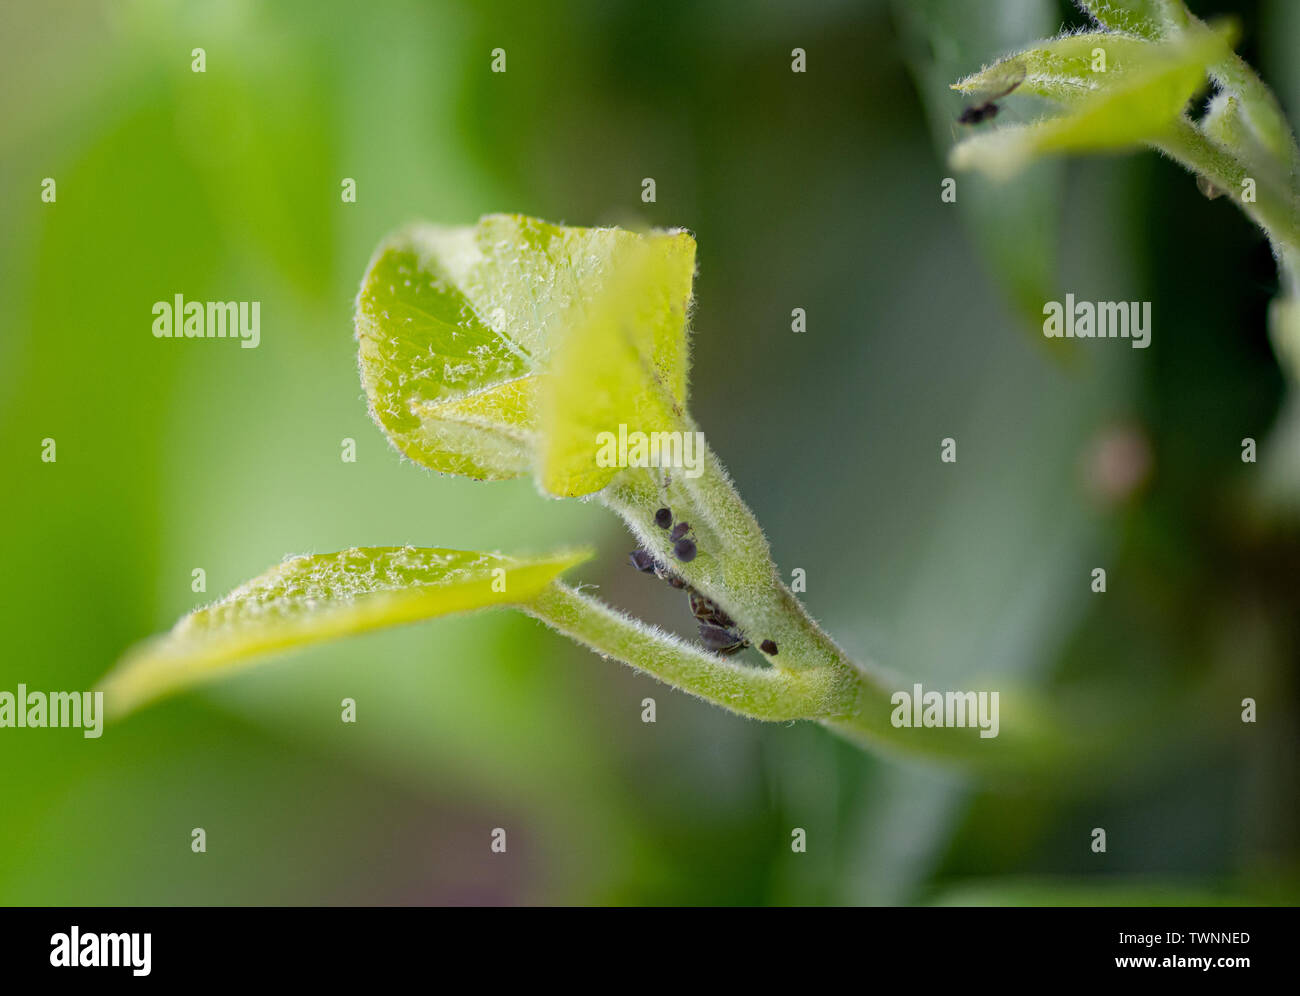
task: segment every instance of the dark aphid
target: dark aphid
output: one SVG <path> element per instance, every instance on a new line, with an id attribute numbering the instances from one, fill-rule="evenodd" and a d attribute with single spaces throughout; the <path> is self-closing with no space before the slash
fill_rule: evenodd
<path id="1" fill-rule="evenodd" d="M 711 650 L 726 655 L 733 654 L 751 645 L 732 619 L 715 601 L 692 587 L 688 587 L 688 598 L 692 613 L 698 622 L 700 639 Z"/>
<path id="2" fill-rule="evenodd" d="M 673 529 L 670 535 L 670 539 L 675 542 L 686 536 L 690 529 L 689 523 L 683 521 L 678 523 Z"/>
<path id="3" fill-rule="evenodd" d="M 632 566 L 640 572 L 653 574 L 673 588 L 686 590 L 692 614 L 698 622 L 700 639 L 711 651 L 728 656 L 752 645 L 719 604 L 690 585 L 682 578 L 659 561 L 646 549 L 638 549 L 630 552 L 629 559 Z M 675 543 L 674 552 L 681 560 L 690 561 L 697 555 L 693 540 L 681 538 Z M 774 654 L 776 645 L 766 640 L 765 649 L 770 643 Z"/>
<path id="4" fill-rule="evenodd" d="M 957 120 L 959 124 L 968 125 L 974 125 L 982 123 L 995 117 L 999 109 L 995 102 L 990 101 L 984 103 L 970 105 L 963 109 Z"/>
<path id="5" fill-rule="evenodd" d="M 778 654 L 778 647 L 775 641 L 766 638 L 760 645 L 762 652 L 770 656 Z"/>
<path id="6" fill-rule="evenodd" d="M 663 529 L 668 529 L 672 524 L 672 513 L 668 508 L 662 507 L 655 512 L 655 522 L 657 526 Z"/>
<path id="7" fill-rule="evenodd" d="M 692 613 L 698 621 L 705 622 L 721 628 L 731 628 L 735 626 L 734 620 L 714 601 L 691 587 L 688 591 L 688 598 Z"/>
<path id="8" fill-rule="evenodd" d="M 738 631 L 733 628 L 717 626 L 706 622 L 699 622 L 699 633 L 701 641 L 711 650 L 719 654 L 730 655 L 750 646 L 749 641 Z"/>
<path id="9" fill-rule="evenodd" d="M 677 575 L 661 564 L 655 564 L 654 572 L 656 577 L 670 588 L 688 588 L 684 580 L 681 579 L 681 575 Z"/>
<path id="10" fill-rule="evenodd" d="M 639 549 L 631 552 L 629 559 L 632 566 L 640 572 L 654 575 L 676 589 L 683 589 L 687 587 L 686 583 L 683 579 L 657 560 L 650 552 L 643 549 Z"/>
<path id="11" fill-rule="evenodd" d="M 973 103 L 965 107 L 957 119 L 958 123 L 965 125 L 975 125 L 993 119 L 999 111 L 996 101 L 1009 94 L 1021 84 L 1025 77 L 1025 65 L 1018 60 L 1006 63 L 998 79 Z"/>

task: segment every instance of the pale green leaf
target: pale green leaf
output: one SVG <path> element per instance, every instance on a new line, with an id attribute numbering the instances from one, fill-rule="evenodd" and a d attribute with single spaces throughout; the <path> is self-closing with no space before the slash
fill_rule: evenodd
<path id="1" fill-rule="evenodd" d="M 528 603 L 562 572 L 589 557 L 583 550 L 532 558 L 410 546 L 350 549 L 336 554 L 294 556 L 240 587 L 216 603 L 190 613 L 169 632 L 133 647 L 101 683 L 110 714 L 121 715 L 150 701 L 208 679 L 231 673 L 264 655 L 373 630 L 476 609 Z"/>
<path id="2" fill-rule="evenodd" d="M 469 227 L 412 226 L 394 235 L 379 248 L 364 278 L 355 309 L 361 373 L 373 417 L 400 451 L 428 468 L 483 479 L 502 479 L 525 473 L 536 464 L 539 437 L 538 394 L 559 338 L 572 326 L 588 321 L 588 311 L 603 309 L 612 287 L 627 290 L 621 271 L 626 258 L 642 253 L 681 256 L 682 233 L 639 234 L 619 229 L 568 228 L 521 216 L 492 215 Z M 685 404 L 687 363 L 684 301 L 689 298 L 693 259 L 671 288 L 655 288 L 647 299 L 675 301 L 676 323 L 658 322 L 649 341 L 641 341 L 653 370 L 678 405 Z"/>
<path id="3" fill-rule="evenodd" d="M 1158 47 L 1146 40 L 1109 33 L 1083 33 L 1063 36 L 1035 44 L 953 84 L 952 89 L 971 94 L 991 93 L 999 94 L 1009 89 L 1018 94 L 1035 94 L 1068 106 L 1081 102 L 1099 91 L 1120 86 L 1129 73 L 1146 65 Z"/>
<path id="4" fill-rule="evenodd" d="M 686 431 L 684 337 L 694 266 L 694 240 L 687 232 L 677 232 L 651 244 L 630 244 L 624 251 L 603 295 L 592 302 L 582 317 L 560 333 L 550 375 L 542 386 L 541 408 L 544 431 L 538 473 L 540 486 L 551 495 L 566 497 L 586 495 L 604 488 L 619 469 L 601 450 L 616 438 Z"/>
<path id="5" fill-rule="evenodd" d="M 998 128 L 973 137 L 953 148 L 952 161 L 955 168 L 975 168 L 1002 179 L 1013 175 L 1033 160 L 1046 155 L 1076 152 L 1110 151 L 1159 140 L 1177 127 L 1189 99 L 1205 84 L 1207 63 L 1222 56 L 1228 46 L 1229 30 L 1193 32 L 1172 42 L 1149 46 L 1149 56 L 1141 68 L 1131 67 L 1117 82 L 1079 101 L 1068 113 L 1025 126 Z"/>

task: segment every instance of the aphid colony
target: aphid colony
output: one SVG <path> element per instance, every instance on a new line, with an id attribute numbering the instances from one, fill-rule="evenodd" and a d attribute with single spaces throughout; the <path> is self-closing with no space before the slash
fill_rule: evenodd
<path id="1" fill-rule="evenodd" d="M 752 645 L 730 616 L 714 601 L 687 583 L 684 579 L 658 560 L 647 550 L 639 549 L 630 553 L 630 563 L 639 571 L 656 576 L 674 588 L 686 590 L 692 614 L 697 621 L 700 639 L 710 650 L 725 655 L 731 655 Z M 667 508 L 661 508 L 656 511 L 655 520 L 657 526 L 670 532 L 674 556 L 682 562 L 691 562 L 697 554 L 696 542 L 689 537 L 690 527 L 686 521 L 674 523 L 671 511 Z M 763 641 L 761 648 L 765 654 L 773 655 L 777 653 L 777 644 L 770 639 Z"/>

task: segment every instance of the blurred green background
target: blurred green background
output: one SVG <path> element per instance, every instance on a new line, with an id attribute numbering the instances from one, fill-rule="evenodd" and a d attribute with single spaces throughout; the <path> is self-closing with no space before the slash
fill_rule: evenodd
<path id="1" fill-rule="evenodd" d="M 528 480 L 491 485 L 435 476 L 399 459 L 366 416 L 351 335 L 351 303 L 368 257 L 386 232 L 414 218 L 465 224 L 490 211 L 517 211 L 572 224 L 684 225 L 698 236 L 692 408 L 767 530 L 782 570 L 806 569 L 809 607 L 848 650 L 932 687 L 970 687 L 971 675 L 1002 675 L 1109 715 L 1138 715 L 1123 761 L 1055 785 L 981 784 L 938 769 L 864 754 L 814 725 L 760 726 L 687 698 L 507 612 L 451 619 L 313 649 L 148 710 L 88 741 L 74 731 L 0 730 L 0 903 L 15 904 L 1294 902 L 1297 896 L 1298 537 L 1294 513 L 1254 502 L 1259 467 L 1240 462 L 1241 437 L 1268 438 L 1285 396 L 1264 323 L 1276 280 L 1265 243 L 1226 200 L 1205 201 L 1191 178 L 1150 153 L 1046 167 L 1002 189 L 960 177 L 957 206 L 938 199 L 959 103 L 943 85 L 1009 49 L 1083 20 L 1056 0 L 659 3 L 147 2 L 0 6 L 1 179 L 0 444 L 4 452 L 1 689 L 88 689 L 126 647 L 290 554 L 386 543 L 529 551 L 590 540 L 601 553 L 579 576 L 639 615 L 690 632 L 681 598 L 624 566 L 630 537 L 599 505 L 542 500 Z M 1062 357 L 1043 347 L 1040 304 L 1068 290 L 1085 299 L 1153 300 L 1153 346 L 1099 343 Z M 1300 9 L 1285 0 L 1215 0 L 1192 9 L 1240 16 L 1247 54 L 1293 114 L 1300 105 Z M 193 300 L 261 300 L 261 346 L 152 338 L 152 303 L 180 293 Z M 1116 452 L 1148 467 L 1136 488 L 1101 486 Z M 939 464 L 942 437 L 958 438 L 958 465 Z M 1246 695 L 1260 701 L 1257 725 L 1238 721 Z M 190 828 L 207 829 L 207 854 L 190 853 Z M 808 853 L 791 854 L 790 828 L 807 829 Z M 1108 593 L 1089 592 L 1094 566 L 1108 568 Z M 496 826 L 508 828 L 508 854 L 488 852 Z M 358 701 L 356 725 L 338 721 L 343 696 Z M 1107 828 L 1108 853 L 1090 852 L 1091 828 Z M 807 49 L 808 72 L 790 73 L 791 48 Z M 808 332 L 791 334 L 791 308 L 807 309 Z M 640 722 L 644 696 L 657 698 L 658 723 Z M 656 178 L 657 203 L 641 203 L 641 178 Z M 340 202 L 342 178 L 357 180 L 357 204 Z M 57 464 L 39 461 L 44 437 L 57 439 Z M 193 568 L 207 571 L 207 595 L 190 591 Z M 57 179 L 57 203 L 39 200 L 45 176 Z M 488 71 L 496 47 L 507 50 L 507 73 Z M 340 461 L 343 438 L 357 440 L 357 463 Z M 191 73 L 192 48 L 206 49 L 206 73 Z"/>

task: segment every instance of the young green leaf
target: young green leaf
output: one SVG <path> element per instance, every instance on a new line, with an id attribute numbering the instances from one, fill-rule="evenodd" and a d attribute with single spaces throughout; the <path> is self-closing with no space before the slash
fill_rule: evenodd
<path id="1" fill-rule="evenodd" d="M 1044 41 L 994 64 L 953 84 L 952 89 L 967 93 L 1000 93 L 1009 89 L 1019 94 L 1034 94 L 1068 106 L 1077 104 L 1098 91 L 1118 87 L 1127 73 L 1144 66 L 1151 58 L 1156 46 L 1145 40 L 1106 32 L 1067 35 Z"/>
<path id="2" fill-rule="evenodd" d="M 603 489 L 619 470 L 611 452 L 601 453 L 623 434 L 653 434 L 689 431 L 685 414 L 685 331 L 694 266 L 694 239 L 686 232 L 660 236 L 655 243 L 630 243 L 620 252 L 605 289 L 568 328 L 559 333 L 550 374 L 543 384 L 540 402 L 543 430 L 537 478 L 544 491 L 559 497 L 582 496 Z"/>
<path id="3" fill-rule="evenodd" d="M 1115 150 L 1163 138 L 1181 122 L 1187 101 L 1206 81 L 1206 65 L 1227 52 L 1230 29 L 1192 32 L 1171 42 L 1151 45 L 1141 67 L 1132 67 L 1112 84 L 1075 103 L 1071 112 L 1026 126 L 1000 128 L 976 136 L 954 147 L 951 160 L 956 168 L 976 168 L 998 178 L 1007 178 L 1040 156 L 1072 152 Z"/>
<path id="4" fill-rule="evenodd" d="M 133 647 L 101 683 L 110 714 L 120 716 L 148 702 L 206 680 L 236 671 L 260 656 L 368 631 L 476 609 L 528 603 L 562 572 L 590 557 L 588 552 L 577 551 L 530 558 L 432 548 L 388 547 L 350 549 L 339 553 L 292 557 L 232 592 L 223 599 L 184 617 L 171 631 Z"/>
<path id="5" fill-rule="evenodd" d="M 1227 52 L 1208 66 L 1210 75 L 1217 85 L 1238 100 L 1242 114 L 1256 141 L 1264 146 L 1274 158 L 1288 164 L 1298 155 L 1291 129 L 1273 93 L 1253 69 L 1238 54 Z M 1122 31 L 1151 40 L 1161 39 L 1202 24 L 1188 12 L 1183 0 L 1076 0 L 1099 24 L 1114 31 Z"/>
<path id="6" fill-rule="evenodd" d="M 361 374 L 372 417 L 402 454 L 434 470 L 485 479 L 511 478 L 529 469 L 535 422 L 532 400 L 537 360 L 511 331 L 477 308 L 454 276 L 480 255 L 473 230 L 413 225 L 386 241 L 371 260 L 356 303 L 356 326 Z"/>
<path id="7" fill-rule="evenodd" d="M 559 338 L 585 320 L 613 289 L 630 290 L 620 270 L 630 256 L 664 254 L 678 265 L 658 267 L 656 275 L 672 281 L 635 299 L 638 310 L 656 316 L 671 302 L 676 323 L 664 320 L 631 333 L 677 404 L 684 405 L 686 385 L 685 305 L 693 272 L 693 241 L 683 233 L 638 234 L 618 229 L 568 228 L 521 216 L 492 215 L 469 227 L 411 226 L 381 244 L 364 278 L 355 309 L 361 373 L 372 415 L 400 452 L 428 468 L 483 479 L 502 479 L 525 473 L 535 465 L 539 437 L 538 392 Z"/>

